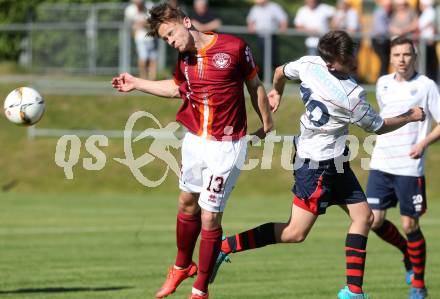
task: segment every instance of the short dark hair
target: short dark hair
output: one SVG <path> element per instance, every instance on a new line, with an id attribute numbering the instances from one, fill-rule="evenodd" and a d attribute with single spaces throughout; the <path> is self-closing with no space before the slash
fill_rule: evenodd
<path id="1" fill-rule="evenodd" d="M 355 44 L 349 35 L 344 31 L 335 30 L 337 31 L 330 31 L 320 38 L 318 45 L 318 52 L 322 59 L 327 62 L 332 63 L 336 61 L 343 63 L 347 62 L 354 54 Z"/>
<path id="2" fill-rule="evenodd" d="M 402 36 L 398 36 L 391 40 L 390 45 L 390 49 L 398 45 L 400 45 L 409 44 L 412 50 L 413 54 L 416 54 L 416 51 L 413 40 L 409 38 L 409 37 L 405 35 L 400 35 Z"/>
<path id="3" fill-rule="evenodd" d="M 159 37 L 158 31 L 161 24 L 168 22 L 183 20 L 186 16 L 184 12 L 178 7 L 171 6 L 168 2 L 164 2 L 154 6 L 154 7 L 149 10 L 149 17 L 147 18 L 148 32 L 149 36 Z"/>

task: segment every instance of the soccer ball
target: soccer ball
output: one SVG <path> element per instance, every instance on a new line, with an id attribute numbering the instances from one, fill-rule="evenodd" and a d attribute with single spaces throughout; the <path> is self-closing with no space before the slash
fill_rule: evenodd
<path id="1" fill-rule="evenodd" d="M 16 124 L 21 125 L 29 126 L 34 124 L 38 122 L 41 118 L 43 114 L 45 108 L 45 104 L 43 99 L 41 95 L 34 89 L 29 87 L 22 87 L 15 89 L 9 93 L 5 100 L 4 105 L 4 111 L 6 116 L 8 120 Z"/>

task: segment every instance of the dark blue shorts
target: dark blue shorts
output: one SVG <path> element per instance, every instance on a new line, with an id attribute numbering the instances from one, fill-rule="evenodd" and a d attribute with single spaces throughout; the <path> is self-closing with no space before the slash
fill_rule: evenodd
<path id="1" fill-rule="evenodd" d="M 315 162 L 302 159 L 297 157 L 295 163 L 297 165 L 304 161 L 303 165 L 294 171 L 295 184 L 292 189 L 295 196 L 294 200 L 294 204 L 317 215 L 325 213 L 328 206 L 335 205 L 347 205 L 366 201 L 366 197 L 356 177 L 350 167 L 348 162 L 344 162 L 341 166 L 337 168 L 334 159 L 323 161 Z"/>
<path id="2" fill-rule="evenodd" d="M 423 176 L 419 177 L 409 176 L 403 176 L 391 174 L 377 170 L 370 170 L 367 187 L 367 198 L 371 209 L 381 210 L 385 210 L 392 207 L 396 207 L 399 201 L 400 207 L 400 214 L 418 219 L 427 209 L 426 200 L 425 179 Z"/>

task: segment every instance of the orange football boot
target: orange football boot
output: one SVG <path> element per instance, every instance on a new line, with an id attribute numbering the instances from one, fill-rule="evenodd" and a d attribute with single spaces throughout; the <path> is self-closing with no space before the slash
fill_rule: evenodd
<path id="1" fill-rule="evenodd" d="M 197 266 L 193 261 L 190 266 L 185 269 L 175 269 L 174 266 L 170 267 L 167 277 L 165 282 L 156 294 L 156 298 L 164 298 L 175 292 L 176 289 L 182 281 L 197 274 Z"/>

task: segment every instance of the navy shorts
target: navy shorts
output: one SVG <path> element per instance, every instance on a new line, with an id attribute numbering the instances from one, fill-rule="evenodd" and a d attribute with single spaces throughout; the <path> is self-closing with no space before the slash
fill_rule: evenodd
<path id="1" fill-rule="evenodd" d="M 339 172 L 336 166 L 334 159 L 324 161 L 314 162 L 307 159 L 303 159 L 296 157 L 295 164 L 304 162 L 303 165 L 294 171 L 295 184 L 292 189 L 294 196 L 294 204 L 317 215 L 325 213 L 328 206 L 335 205 L 347 205 L 366 201 L 366 197 L 361 187 L 348 162 L 344 162 Z"/>
<path id="2" fill-rule="evenodd" d="M 427 207 L 426 203 L 425 176 L 418 177 L 410 176 L 404 176 L 391 174 L 377 170 L 370 170 L 367 187 L 367 196 L 370 207 L 377 210 L 385 210 L 392 207 L 396 207 L 399 201 L 400 207 L 400 214 L 403 215 L 418 218 L 425 212 Z"/>

